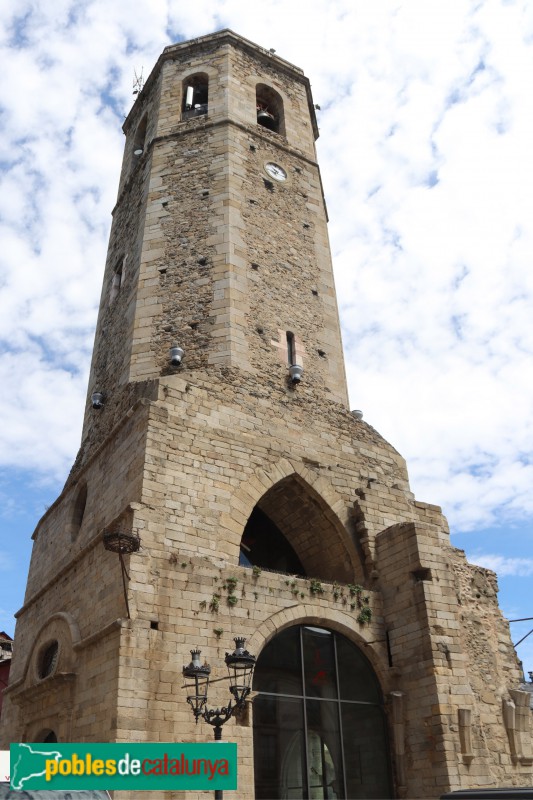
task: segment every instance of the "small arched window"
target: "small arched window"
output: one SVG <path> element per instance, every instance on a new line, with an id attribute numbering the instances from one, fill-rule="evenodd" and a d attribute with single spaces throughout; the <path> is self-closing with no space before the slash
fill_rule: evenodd
<path id="1" fill-rule="evenodd" d="M 285 135 L 285 125 L 283 101 L 281 95 L 276 91 L 270 87 L 264 84 L 257 84 L 256 89 L 256 99 L 257 121 L 258 124 L 274 132 Z"/>
<path id="2" fill-rule="evenodd" d="M 145 148 L 147 128 L 147 114 L 144 114 L 135 132 L 133 148 L 133 156 L 138 159 L 143 155 Z"/>
<path id="3" fill-rule="evenodd" d="M 204 73 L 198 73 L 185 79 L 183 83 L 182 121 L 198 116 L 208 114 L 208 84 L 209 82 L 208 75 Z"/>
<path id="4" fill-rule="evenodd" d="M 57 743 L 58 741 L 56 733 L 51 729 L 43 729 L 34 740 L 37 743 Z"/>

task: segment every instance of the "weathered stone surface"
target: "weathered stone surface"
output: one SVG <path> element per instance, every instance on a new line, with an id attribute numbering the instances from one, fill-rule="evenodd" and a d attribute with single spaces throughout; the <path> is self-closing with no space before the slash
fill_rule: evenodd
<path id="1" fill-rule="evenodd" d="M 460 786 L 525 785 L 532 779 L 525 746 L 529 716 L 520 711 L 517 733 L 504 724 L 502 706 L 521 680 L 507 625 L 498 608 L 495 575 L 467 563 L 462 552 L 451 547 L 442 510 L 413 498 L 403 458 L 372 428 L 349 412 L 323 199 L 314 146 L 315 124 L 307 81 L 300 70 L 226 31 L 166 49 L 125 123 L 126 146 L 103 289 L 89 389 L 105 392 L 105 407 L 94 412 L 88 399 L 81 449 L 66 486 L 37 527 L 24 607 L 19 613 L 11 679 L 2 717 L 2 741 L 33 740 L 53 729 L 60 741 L 205 741 L 210 732 L 194 724 L 182 686 L 181 668 L 197 645 L 220 678 L 225 650 L 237 633 L 247 636 L 249 650 L 257 655 L 274 634 L 290 624 L 314 624 L 338 630 L 365 651 L 390 702 L 391 762 L 399 797 L 433 797 Z M 298 553 L 307 578 L 239 567 L 242 530 L 256 506 L 272 519 Z M 225 735 L 239 743 L 239 799 L 253 797 L 252 714 L 227 724 Z M 270 84 L 283 99 L 283 135 L 256 125 L 255 83 Z M 185 79 L 200 71 L 209 77 L 209 113 L 185 121 L 181 117 Z M 139 534 L 140 550 L 125 557 L 128 616 L 118 556 L 103 547 L 103 531 Z M 59 643 L 58 661 L 52 675 L 39 677 L 39 653 L 53 639 Z M 288 379 L 287 332 L 293 333 L 295 352 L 305 371 L 297 388 Z M 350 585 L 362 585 L 373 619 L 362 624 Z M 264 166 L 269 161 L 281 165 L 289 177 L 283 183 L 270 180 Z M 142 156 L 133 156 L 133 145 L 146 113 L 146 135 Z M 181 368 L 169 365 L 169 348 L 177 344 L 186 352 Z M 211 704 L 227 701 L 225 684 L 214 682 Z M 227 578 L 235 578 L 235 604 L 228 604 Z M 311 579 L 321 580 L 323 593 L 313 593 Z M 121 286 L 113 278 L 122 264 Z"/>

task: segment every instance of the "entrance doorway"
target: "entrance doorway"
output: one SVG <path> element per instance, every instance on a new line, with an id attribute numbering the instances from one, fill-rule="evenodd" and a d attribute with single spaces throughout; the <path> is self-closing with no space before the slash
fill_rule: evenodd
<path id="1" fill-rule="evenodd" d="M 350 640 L 334 631 L 313 626 L 297 625 L 284 630 L 268 643 L 259 657 L 255 671 L 253 689 L 259 693 L 254 700 L 254 759 L 256 800 L 331 800 L 392 797 L 383 699 L 379 683 L 370 662 Z"/>

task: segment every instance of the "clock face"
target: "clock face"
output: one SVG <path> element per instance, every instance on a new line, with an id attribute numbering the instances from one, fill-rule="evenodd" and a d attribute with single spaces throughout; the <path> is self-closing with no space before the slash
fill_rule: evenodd
<path id="1" fill-rule="evenodd" d="M 286 171 L 279 165 L 273 162 L 268 162 L 265 166 L 266 172 L 274 179 L 278 181 L 285 181 L 287 177 Z"/>

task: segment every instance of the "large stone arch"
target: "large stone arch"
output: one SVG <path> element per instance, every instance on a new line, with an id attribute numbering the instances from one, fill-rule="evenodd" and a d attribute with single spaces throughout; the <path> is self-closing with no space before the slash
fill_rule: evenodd
<path id="1" fill-rule="evenodd" d="M 253 753 L 256 797 L 286 797 L 289 786 L 301 796 L 331 796 L 326 787 L 336 785 L 340 797 L 393 797 L 390 711 L 386 702 L 388 682 L 382 671 L 383 654 L 378 654 L 373 647 L 378 637 L 375 626 L 360 631 L 350 614 L 311 603 L 276 612 L 255 630 L 247 645 L 258 661 L 249 711 L 250 724 L 253 730 Z M 335 637 L 325 636 L 326 631 L 335 633 Z M 321 794 L 311 794 L 311 786 Z"/>
<path id="2" fill-rule="evenodd" d="M 386 661 L 386 653 L 377 651 L 375 644 L 381 645 L 381 650 L 385 649 L 383 639 L 373 627 L 359 627 L 352 614 L 337 609 L 307 603 L 281 610 L 277 612 L 258 624 L 253 634 L 247 641 L 246 647 L 257 659 L 267 643 L 283 630 L 294 625 L 313 625 L 334 630 L 343 635 L 360 648 L 372 666 L 378 678 L 384 695 L 389 691 L 389 680 L 384 668 Z"/>
<path id="3" fill-rule="evenodd" d="M 332 581 L 347 582 L 363 580 L 364 575 L 362 562 L 349 529 L 351 520 L 348 506 L 329 481 L 300 463 L 283 458 L 267 469 L 257 469 L 255 473 L 242 482 L 230 501 L 230 512 L 220 517 L 221 532 L 228 543 L 228 555 L 238 561 L 240 542 L 246 524 L 256 506 L 266 514 L 285 536 L 306 568 L 306 575 Z"/>

